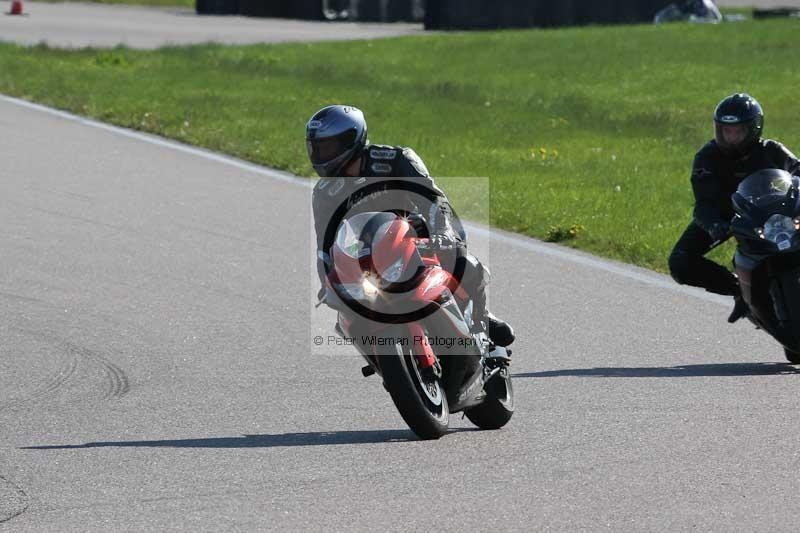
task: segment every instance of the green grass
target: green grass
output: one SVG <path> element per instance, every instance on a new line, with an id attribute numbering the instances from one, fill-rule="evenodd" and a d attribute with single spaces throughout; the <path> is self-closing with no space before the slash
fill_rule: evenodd
<path id="1" fill-rule="evenodd" d="M 122 49 L 70 51 L 0 45 L 0 91 L 128 127 L 153 132 L 308 176 L 312 174 L 303 143 L 304 123 L 317 108 L 335 102 L 351 103 L 366 111 L 372 141 L 414 146 L 435 176 L 490 176 L 492 224 L 539 238 L 563 239 L 567 245 L 663 271 L 669 250 L 690 218 L 692 199 L 688 177 L 694 152 L 712 136 L 711 115 L 717 100 L 734 91 L 747 90 L 759 98 L 766 111 L 766 134 L 796 148 L 800 139 L 795 68 L 797 22 L 776 20 L 713 26 L 697 25 L 646 26 L 453 34 L 361 42 L 239 47 L 207 46 L 168 48 L 153 52 Z M 466 182 L 449 178 L 440 180 L 463 214 L 476 206 Z"/>

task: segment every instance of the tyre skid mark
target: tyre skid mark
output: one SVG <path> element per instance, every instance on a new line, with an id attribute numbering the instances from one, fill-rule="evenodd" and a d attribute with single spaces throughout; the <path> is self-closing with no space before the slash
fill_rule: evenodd
<path id="1" fill-rule="evenodd" d="M 0 525 L 11 520 L 25 512 L 28 508 L 30 504 L 30 498 L 26 492 L 17 484 L 0 474 L 0 483 L 4 483 L 12 489 L 18 496 L 22 503 L 21 507 L 7 516 L 0 515 Z"/>
<path id="2" fill-rule="evenodd" d="M 46 382 L 36 388 L 30 393 L 21 397 L 12 399 L 5 402 L 0 402 L 0 411 L 14 407 L 32 401 L 36 400 L 54 392 L 67 383 L 74 374 L 78 366 L 78 357 L 73 353 L 67 352 L 66 356 L 62 361 L 60 366 L 56 373 L 49 378 Z"/>
<path id="3" fill-rule="evenodd" d="M 127 393 L 130 389 L 128 378 L 122 369 L 99 354 L 95 352 L 62 339 L 39 332 L 18 328 L 14 328 L 22 332 L 53 343 L 60 347 L 65 354 L 57 371 L 45 382 L 26 395 L 0 403 L 0 411 L 21 405 L 36 400 L 53 393 L 67 384 L 75 374 L 82 360 L 95 367 L 99 367 L 104 375 L 105 379 L 105 385 L 101 400 L 107 400 L 118 399 Z"/>
<path id="4" fill-rule="evenodd" d="M 0 298 L 10 299 L 29 303 L 44 304 L 49 307 L 55 308 L 56 306 L 42 299 L 36 298 L 20 295 L 13 293 L 0 290 Z"/>
<path id="5" fill-rule="evenodd" d="M 92 362 L 101 367 L 106 377 L 106 389 L 101 399 L 116 399 L 121 397 L 128 392 L 130 388 L 128 378 L 122 369 L 97 353 L 85 348 L 69 343 L 65 341 L 66 349 L 76 356 Z"/>

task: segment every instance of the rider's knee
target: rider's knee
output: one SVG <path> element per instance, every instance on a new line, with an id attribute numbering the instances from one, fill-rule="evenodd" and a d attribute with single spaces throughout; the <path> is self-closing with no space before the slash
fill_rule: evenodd
<path id="1" fill-rule="evenodd" d="M 463 273 L 462 278 L 462 284 L 471 287 L 484 288 L 489 283 L 491 275 L 489 269 L 482 264 L 476 257 L 470 254 L 466 254 L 458 259 L 462 262 Z"/>
<path id="2" fill-rule="evenodd" d="M 668 263 L 670 274 L 675 281 L 680 284 L 687 284 L 691 276 L 691 258 L 684 250 L 674 250 L 669 257 Z"/>

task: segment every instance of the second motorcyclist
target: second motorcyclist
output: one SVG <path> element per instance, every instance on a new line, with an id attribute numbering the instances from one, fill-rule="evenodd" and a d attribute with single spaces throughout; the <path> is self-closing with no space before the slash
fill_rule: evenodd
<path id="1" fill-rule="evenodd" d="M 730 222 L 734 214 L 731 197 L 742 180 L 754 172 L 764 169 L 781 169 L 796 173 L 800 162 L 786 147 L 776 141 L 762 138 L 764 116 L 762 108 L 753 97 L 745 93 L 738 93 L 727 97 L 718 104 L 714 113 L 715 138 L 702 147 L 695 157 L 692 170 L 691 181 L 695 202 L 692 220 L 676 244 L 669 258 L 669 268 L 672 276 L 678 283 L 701 287 L 710 292 L 734 297 L 735 306 L 727 321 L 734 322 L 747 314 L 747 306 L 741 299 L 737 278 L 726 268 L 705 257 L 715 244 L 730 238 Z"/>

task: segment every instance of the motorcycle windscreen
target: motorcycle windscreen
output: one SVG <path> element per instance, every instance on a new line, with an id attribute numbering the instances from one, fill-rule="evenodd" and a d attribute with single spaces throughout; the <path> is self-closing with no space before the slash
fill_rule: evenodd
<path id="1" fill-rule="evenodd" d="M 334 242 L 340 249 L 352 257 L 357 258 L 370 254 L 373 243 L 379 241 L 386 233 L 391 224 L 400 218 L 396 214 L 389 212 L 364 212 L 342 220 L 337 232 Z"/>

